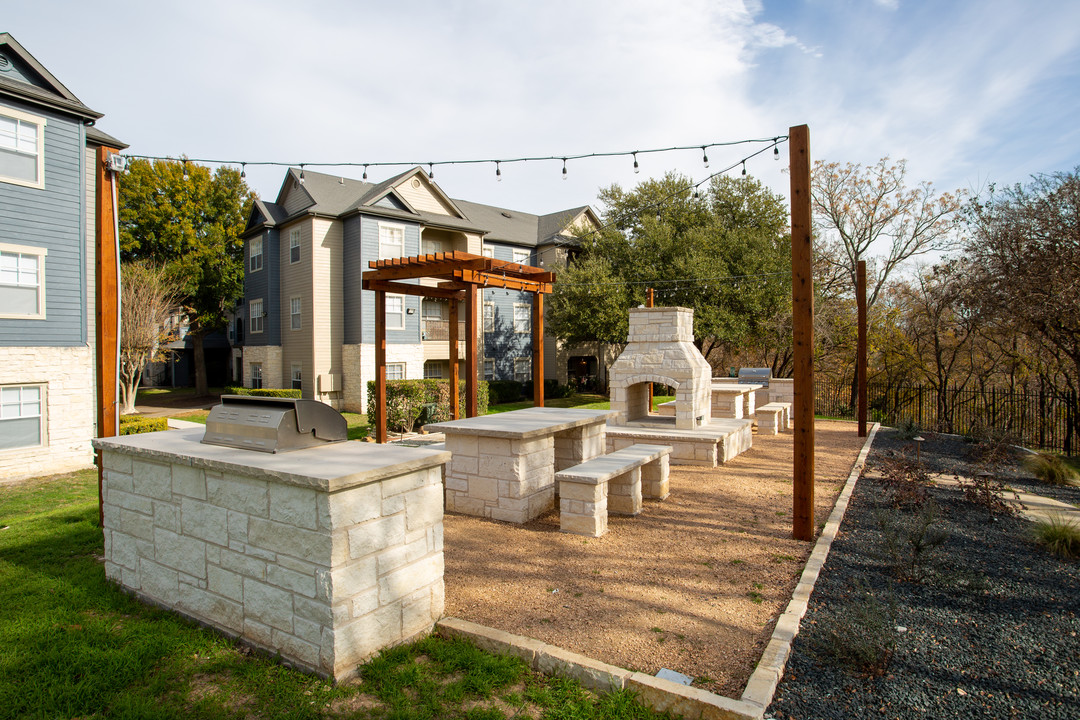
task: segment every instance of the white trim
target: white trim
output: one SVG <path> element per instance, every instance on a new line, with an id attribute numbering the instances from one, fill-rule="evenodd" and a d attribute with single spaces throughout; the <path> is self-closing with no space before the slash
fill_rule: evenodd
<path id="1" fill-rule="evenodd" d="M 45 258 L 48 253 L 47 248 L 42 247 L 18 245 L 7 243 L 0 243 L 0 252 L 22 255 L 37 255 L 38 297 L 38 312 L 34 314 L 19 314 L 0 311 L 0 319 L 46 320 L 46 283 Z M 17 284 L 13 287 L 31 287 L 33 286 Z"/>
<path id="2" fill-rule="evenodd" d="M 292 296 L 290 299 L 290 327 L 291 331 L 302 330 L 302 300 L 301 296 Z"/>
<path id="3" fill-rule="evenodd" d="M 45 185 L 44 175 L 45 131 L 47 121 L 46 117 L 37 116 L 7 107 L 1 107 L 0 115 L 24 122 L 37 124 L 38 128 L 37 147 L 36 151 L 37 159 L 37 181 L 33 182 L 0 175 L 0 182 L 38 189 L 44 189 Z"/>
<path id="4" fill-rule="evenodd" d="M 391 223 L 378 221 L 378 259 L 387 259 L 405 256 L 406 225 L 397 223 Z M 390 230 L 399 230 L 401 233 L 400 253 L 394 255 L 383 254 L 383 228 Z"/>
<path id="5" fill-rule="evenodd" d="M 301 248 L 302 244 L 302 239 L 301 228 L 295 227 L 290 229 L 289 234 L 289 264 L 295 264 L 300 262 L 302 258 L 302 252 Z M 292 260 L 292 252 L 295 246 L 297 253 L 297 258 Z M 293 242 L 294 238 L 296 242 L 294 246 Z"/>
<path id="6" fill-rule="evenodd" d="M 38 412 L 37 416 L 39 420 L 38 443 L 30 445 L 22 445 L 9 448 L 0 449 L 0 453 L 23 451 L 29 449 L 48 447 L 47 426 L 47 392 L 48 382 L 43 383 L 25 383 L 0 385 L 0 390 L 14 388 L 21 390 L 27 388 L 35 388 L 39 389 L 38 402 Z M 35 415 L 21 415 L 21 408 L 22 402 L 20 396 L 20 414 L 7 418 L 3 417 L 2 401 L 0 401 L 0 428 L 4 428 L 3 421 L 20 419 L 33 418 Z"/>
<path id="7" fill-rule="evenodd" d="M 254 273 L 262 270 L 263 266 L 263 258 L 265 250 L 262 235 L 252 238 L 249 244 L 249 272 Z M 255 253 L 256 243 L 258 248 L 258 253 Z M 258 261 L 256 267 L 256 258 Z"/>
<path id="8" fill-rule="evenodd" d="M 494 380 L 494 359 L 486 358 L 482 362 L 482 377 L 484 381 Z M 490 373 L 487 371 L 490 366 Z"/>
<path id="9" fill-rule="evenodd" d="M 531 306 L 527 303 L 514 303 L 513 307 L 514 311 L 514 316 L 513 321 L 515 334 L 527 334 L 531 332 Z M 525 328 L 521 330 L 518 329 L 518 309 L 523 309 L 526 311 Z"/>
<path id="10" fill-rule="evenodd" d="M 264 380 L 262 371 L 263 369 L 263 363 L 261 362 L 249 362 L 250 382 L 250 389 L 262 389 Z M 258 382 L 258 385 L 255 384 L 257 378 Z"/>
<path id="11" fill-rule="evenodd" d="M 519 264 L 528 265 L 532 254 L 528 249 L 516 248 L 512 248 L 512 261 Z M 518 258 L 522 256 L 522 260 Z"/>
<path id="12" fill-rule="evenodd" d="M 482 332 L 487 333 L 494 332 L 495 320 L 495 303 L 491 301 L 486 301 L 483 303 L 482 316 Z M 491 311 L 490 316 L 490 328 L 489 325 L 489 320 L 488 311 L 489 307 Z"/>
<path id="13" fill-rule="evenodd" d="M 518 382 L 526 382 L 533 379 L 532 376 L 532 360 L 531 356 L 526 356 L 524 357 L 518 357 L 514 358 L 514 374 L 513 379 Z M 519 381 L 519 374 L 525 375 L 525 373 L 519 371 L 519 365 L 524 365 L 526 369 L 528 377 Z"/>
<path id="14" fill-rule="evenodd" d="M 248 330 L 249 334 L 263 333 L 264 329 L 264 324 L 266 313 L 264 306 L 264 302 L 263 298 L 252 299 L 249 303 L 249 326 Z M 256 304 L 260 310 L 257 316 L 255 312 Z M 255 329 L 255 321 L 258 318 L 258 330 Z"/>
<path id="15" fill-rule="evenodd" d="M 403 362 L 386 363 L 386 380 L 397 379 L 407 379 L 407 363 Z M 396 377 L 391 378 L 391 368 L 400 368 L 401 374 L 400 378 Z"/>
<path id="16" fill-rule="evenodd" d="M 401 330 L 405 329 L 405 317 L 406 313 L 405 302 L 405 295 L 386 293 L 385 298 L 385 313 L 384 320 L 388 319 L 391 314 L 389 304 L 389 299 L 394 298 L 399 299 L 401 303 L 400 320 L 400 324 L 392 325 L 387 322 L 385 326 L 387 330 Z"/>

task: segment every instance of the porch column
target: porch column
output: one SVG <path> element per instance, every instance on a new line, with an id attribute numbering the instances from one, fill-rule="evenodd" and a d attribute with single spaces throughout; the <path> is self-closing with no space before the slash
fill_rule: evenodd
<path id="1" fill-rule="evenodd" d="M 386 359 L 385 290 L 375 290 L 375 359 L 376 381 L 376 412 L 378 419 L 376 426 L 376 442 L 384 444 L 387 440 L 386 390 Z"/>
<path id="2" fill-rule="evenodd" d="M 458 353 L 459 331 L 458 333 L 459 312 L 457 299 L 450 299 L 449 304 L 449 338 L 450 392 L 450 418 L 454 420 L 459 419 L 459 384 Z"/>
<path id="3" fill-rule="evenodd" d="M 534 407 L 544 407 L 544 357 L 543 292 L 536 292 L 534 296 L 532 314 L 533 346 L 532 372 L 534 395 Z"/>
<path id="4" fill-rule="evenodd" d="M 478 407 L 477 392 L 478 388 L 477 377 L 477 360 L 478 338 L 476 317 L 477 313 L 477 287 L 470 282 L 465 288 L 466 304 L 466 333 L 467 337 L 466 360 L 466 367 L 467 417 L 474 417 L 478 415 Z"/>

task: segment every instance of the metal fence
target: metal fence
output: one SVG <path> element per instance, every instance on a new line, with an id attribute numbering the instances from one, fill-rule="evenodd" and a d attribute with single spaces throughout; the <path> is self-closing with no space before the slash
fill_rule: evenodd
<path id="1" fill-rule="evenodd" d="M 911 423 L 928 430 L 969 435 L 992 431 L 1009 433 L 1027 447 L 1064 452 L 1071 455 L 1080 451 L 1080 409 L 1076 393 L 1063 394 L 1034 390 L 1011 391 L 1006 389 L 982 390 L 951 388 L 940 395 L 934 387 L 915 385 L 890 385 L 870 382 L 868 386 L 869 419 L 890 426 L 900 426 Z M 820 415 L 855 419 L 855 410 L 851 405 L 851 387 L 849 383 L 819 380 L 816 384 L 815 413 Z"/>

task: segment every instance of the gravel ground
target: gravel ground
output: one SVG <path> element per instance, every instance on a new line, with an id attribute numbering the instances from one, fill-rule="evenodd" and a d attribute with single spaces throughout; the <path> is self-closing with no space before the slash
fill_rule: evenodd
<path id="1" fill-rule="evenodd" d="M 795 586 L 813 544 L 791 539 L 793 433 L 774 436 L 754 435 L 753 448 L 718 468 L 672 466 L 670 496 L 662 502 L 647 501 L 639 517 L 609 517 L 609 533 L 598 539 L 560 533 L 557 512 L 520 526 L 451 514 L 445 517 L 446 614 L 544 641 L 608 663 L 654 674 L 664 666 L 696 678 L 695 686 L 738 698 Z M 863 444 L 852 423 L 820 421 L 816 424 L 817 476 L 815 515 L 823 526 Z"/>
<path id="2" fill-rule="evenodd" d="M 880 481 L 868 476 L 860 480 L 813 594 L 783 679 L 765 717 L 802 720 L 836 718 L 1080 718 L 1080 563 L 1062 560 L 1043 551 L 1030 538 L 1030 522 L 1018 517 L 990 518 L 985 509 L 966 501 L 958 488 L 934 487 L 929 492 L 936 510 L 932 527 L 944 532 L 943 545 L 920 554 L 918 581 L 899 579 L 895 555 L 890 555 L 888 541 L 919 536 L 911 531 L 920 510 L 893 510 Z M 970 476 L 977 472 L 976 446 L 953 436 L 925 434 L 921 459 L 929 471 Z M 1050 489 L 1027 477 L 1015 454 L 1010 465 L 995 473 L 1012 487 L 1080 504 L 1080 488 Z M 881 430 L 869 459 L 878 463 L 892 454 L 915 451 L 892 430 Z M 901 554 L 911 560 L 910 543 Z"/>

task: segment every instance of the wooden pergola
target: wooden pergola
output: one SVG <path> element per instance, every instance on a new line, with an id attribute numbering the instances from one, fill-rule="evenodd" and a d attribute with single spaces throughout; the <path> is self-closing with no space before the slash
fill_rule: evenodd
<path id="1" fill-rule="evenodd" d="M 376 442 L 385 443 L 387 439 L 386 416 L 386 293 L 450 300 L 449 337 L 450 392 L 450 411 L 452 420 L 459 418 L 458 325 L 458 302 L 464 301 L 466 308 L 466 373 L 467 417 L 478 415 L 477 390 L 477 290 L 485 288 L 501 288 L 533 293 L 532 316 L 532 370 L 535 406 L 542 407 L 544 403 L 543 295 L 551 292 L 555 274 L 539 268 L 458 251 L 370 261 L 369 270 L 362 273 L 362 289 L 375 291 L 375 319 L 376 411 L 379 419 L 376 429 Z M 439 281 L 433 286 L 415 282 L 425 278 Z"/>

